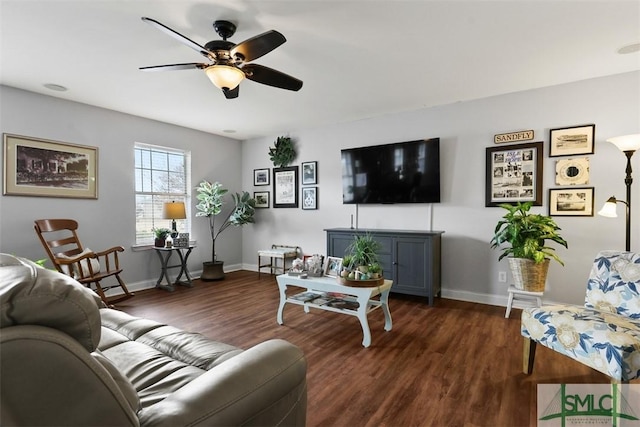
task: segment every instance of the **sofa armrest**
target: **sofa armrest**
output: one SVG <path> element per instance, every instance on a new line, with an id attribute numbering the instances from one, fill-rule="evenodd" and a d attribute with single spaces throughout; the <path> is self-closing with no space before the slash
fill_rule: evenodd
<path id="1" fill-rule="evenodd" d="M 307 396 L 306 373 L 307 365 L 305 356 L 299 348 L 284 340 L 275 339 L 261 343 L 218 365 L 156 404 L 142 410 L 139 414 L 141 425 L 167 426 L 186 425 L 265 426 L 306 425 L 306 402 Z"/>

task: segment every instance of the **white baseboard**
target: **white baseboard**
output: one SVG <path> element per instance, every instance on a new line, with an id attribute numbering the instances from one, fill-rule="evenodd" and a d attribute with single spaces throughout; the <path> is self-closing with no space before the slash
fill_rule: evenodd
<path id="1" fill-rule="evenodd" d="M 479 293 L 467 291 L 446 289 L 443 288 L 440 295 L 444 298 L 457 300 L 477 303 L 507 307 L 508 296 Z"/>

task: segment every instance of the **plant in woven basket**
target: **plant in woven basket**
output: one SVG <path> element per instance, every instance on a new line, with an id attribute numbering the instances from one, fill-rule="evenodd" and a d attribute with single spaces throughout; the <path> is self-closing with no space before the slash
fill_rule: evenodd
<path id="1" fill-rule="evenodd" d="M 533 260 L 536 263 L 541 263 L 546 259 L 553 259 L 564 266 L 563 262 L 554 251 L 552 247 L 546 246 L 546 241 L 550 240 L 567 248 L 568 244 L 565 239 L 560 236 L 559 232 L 560 228 L 550 216 L 529 213 L 533 202 L 525 202 L 514 205 L 504 204 L 498 206 L 508 211 L 497 224 L 494 231 L 494 236 L 490 242 L 492 248 L 502 248 L 502 253 L 499 257 L 499 261 L 508 256 Z M 504 244 L 511 245 L 504 248 Z"/>

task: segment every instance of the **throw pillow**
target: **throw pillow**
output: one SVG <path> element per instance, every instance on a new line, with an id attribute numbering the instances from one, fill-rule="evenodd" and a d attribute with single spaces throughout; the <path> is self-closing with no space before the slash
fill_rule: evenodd
<path id="1" fill-rule="evenodd" d="M 89 273 L 89 262 L 94 274 L 100 272 L 100 265 L 98 260 L 94 258 L 85 259 L 80 262 L 82 265 L 82 269 L 86 277 Z M 61 266 L 64 273 L 76 279 L 80 277 L 80 273 L 76 264 L 72 265 L 63 265 Z M 61 259 L 68 260 L 77 258 L 94 252 L 89 248 L 85 248 L 80 254 L 73 256 L 69 256 L 62 254 L 58 254 L 56 257 Z M 68 267 L 72 267 L 71 269 Z"/>

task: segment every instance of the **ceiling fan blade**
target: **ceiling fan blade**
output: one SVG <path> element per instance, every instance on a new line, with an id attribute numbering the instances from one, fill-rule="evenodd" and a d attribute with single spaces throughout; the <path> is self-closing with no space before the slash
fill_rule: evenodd
<path id="1" fill-rule="evenodd" d="M 288 90 L 297 91 L 302 87 L 303 83 L 301 80 L 276 70 L 256 64 L 247 64 L 241 68 L 245 73 L 247 79 L 263 84 Z"/>
<path id="2" fill-rule="evenodd" d="M 153 66 L 141 67 L 139 69 L 146 72 L 165 71 L 177 70 L 198 69 L 203 69 L 209 66 L 211 64 L 195 63 L 182 63 L 180 64 L 173 64 Z"/>
<path id="3" fill-rule="evenodd" d="M 248 62 L 256 59 L 266 54 L 286 42 L 286 38 L 280 33 L 274 30 L 271 30 L 246 40 L 238 44 L 230 50 L 231 56 L 241 55 L 243 61 Z"/>
<path id="4" fill-rule="evenodd" d="M 223 88 L 222 90 L 227 100 L 228 99 L 233 99 L 238 97 L 239 93 L 239 86 L 235 86 L 237 87 L 233 89 L 229 89 Z"/>
<path id="5" fill-rule="evenodd" d="M 183 35 L 175 31 L 161 23 L 151 18 L 145 17 L 140 18 L 146 22 L 168 35 L 189 47 L 197 51 L 204 56 L 209 57 L 210 53 L 207 49 Z"/>

